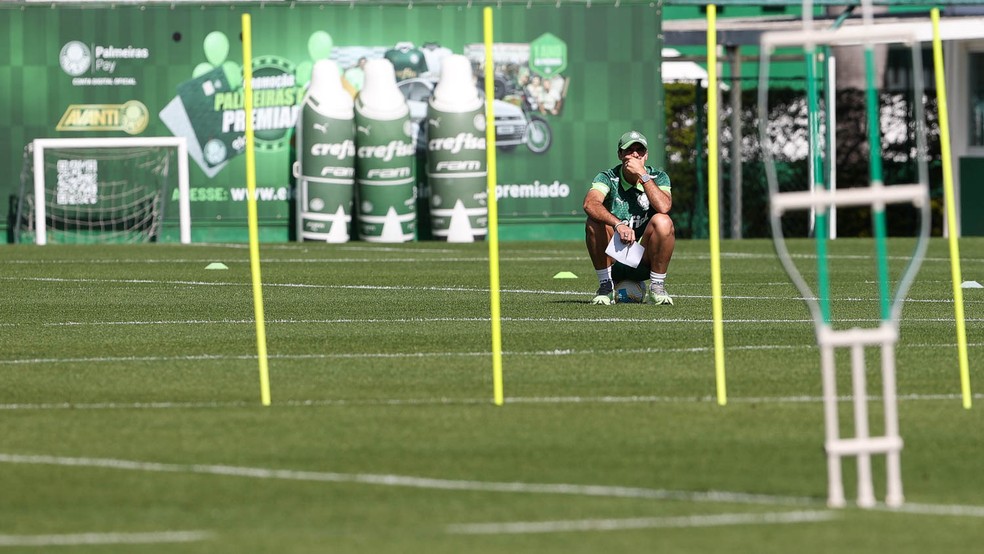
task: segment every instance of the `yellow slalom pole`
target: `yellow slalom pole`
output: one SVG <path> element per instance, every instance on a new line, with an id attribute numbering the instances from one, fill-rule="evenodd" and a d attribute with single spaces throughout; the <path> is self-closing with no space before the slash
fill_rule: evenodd
<path id="1" fill-rule="evenodd" d="M 262 404 L 267 407 L 271 404 L 263 306 L 261 273 L 260 268 L 257 212 L 255 192 L 256 187 L 254 137 L 252 116 L 253 112 L 251 33 L 251 20 L 249 14 L 242 14 L 242 21 L 244 107 L 246 115 L 245 121 L 246 155 L 246 173 L 248 196 L 247 200 L 250 260 L 255 315 Z"/>
<path id="2" fill-rule="evenodd" d="M 715 368 L 718 404 L 724 406 L 727 402 L 724 350 L 719 231 L 718 166 L 718 124 L 716 14 L 716 5 L 710 3 L 707 7 L 707 55 L 708 89 L 708 182 L 709 228 L 711 268 L 712 300 Z"/>
<path id="3" fill-rule="evenodd" d="M 931 13 L 933 32 L 933 53 L 935 80 L 937 91 L 943 176 L 952 278 L 960 376 L 964 408 L 970 409 L 972 405 L 972 396 L 970 388 L 969 369 L 962 286 L 962 281 L 956 221 L 955 198 L 953 184 L 951 153 L 950 147 L 942 46 L 939 27 L 939 8 L 932 8 Z"/>
<path id="4" fill-rule="evenodd" d="M 497 179 L 496 168 L 496 152 L 494 116 L 494 71 L 492 51 L 493 47 L 493 19 L 491 6 L 483 9 L 484 21 L 485 77 L 486 129 L 488 207 L 488 241 L 489 255 L 491 310 L 494 404 L 501 407 L 504 403 L 503 392 L 500 305 L 500 283 L 496 183 Z"/>

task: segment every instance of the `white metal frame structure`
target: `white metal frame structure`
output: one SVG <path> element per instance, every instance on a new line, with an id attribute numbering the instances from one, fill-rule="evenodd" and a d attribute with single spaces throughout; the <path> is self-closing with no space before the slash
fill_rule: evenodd
<path id="1" fill-rule="evenodd" d="M 36 244 L 41 245 L 47 244 L 46 213 L 44 186 L 44 153 L 47 148 L 104 148 L 155 147 L 169 147 L 177 149 L 178 182 L 179 194 L 180 242 L 186 244 L 191 243 L 190 192 L 187 147 L 187 140 L 183 137 L 124 137 L 122 138 L 43 138 L 33 140 L 34 189 L 35 199 L 42 199 L 36 202 L 35 210 Z"/>
<path id="2" fill-rule="evenodd" d="M 859 27 L 814 31 L 807 21 L 804 29 L 797 32 L 764 33 L 761 38 L 760 123 L 771 202 L 770 214 L 775 246 L 781 262 L 809 306 L 815 324 L 817 341 L 820 348 L 825 427 L 825 447 L 828 465 L 828 506 L 841 507 L 846 505 L 841 464 L 843 456 L 854 456 L 857 460 L 859 506 L 869 508 L 876 504 L 871 467 L 871 455 L 885 454 L 887 482 L 885 504 L 896 508 L 904 502 L 900 458 L 903 442 L 899 433 L 894 348 L 899 336 L 898 325 L 902 301 L 913 280 L 927 248 L 930 221 L 928 176 L 924 156 L 920 155 L 919 184 L 886 186 L 878 179 L 872 180 L 870 187 L 846 189 L 814 187 L 807 191 L 780 192 L 767 131 L 768 104 L 763 97 L 768 77 L 768 58 L 777 47 L 802 47 L 811 52 L 818 45 L 904 43 L 912 46 L 916 88 L 922 90 L 920 56 L 915 47 L 921 42 L 920 27 L 866 25 Z M 920 209 L 921 225 L 915 250 L 889 304 L 887 294 L 882 294 L 883 316 L 877 328 L 834 330 L 829 311 L 829 286 L 826 271 L 826 248 L 822 231 L 816 232 L 820 294 L 814 294 L 794 263 L 785 245 L 781 218 L 787 211 L 807 210 L 825 217 L 840 206 L 866 206 L 883 214 L 887 204 L 908 203 Z M 865 351 L 870 347 L 880 348 L 884 414 L 884 435 L 870 436 Z M 850 349 L 854 437 L 842 437 L 840 433 L 835 354 L 837 347 Z M 921 104 L 916 105 L 917 144 L 921 154 L 926 151 L 922 130 L 924 121 Z M 879 274 L 880 290 L 888 291 L 887 276 Z M 879 249 L 880 264 L 887 268 L 887 253 Z"/>
<path id="3" fill-rule="evenodd" d="M 898 313 L 901 309 L 901 302 L 912 281 L 924 255 L 928 236 L 929 212 L 929 192 L 927 183 L 920 184 L 828 191 L 771 193 L 773 229 L 781 229 L 780 217 L 787 211 L 809 209 L 825 212 L 836 206 L 883 205 L 893 203 L 910 203 L 922 210 L 922 231 L 917 249 L 896 293 L 892 318 L 873 329 L 853 329 L 836 331 L 820 315 L 814 295 L 796 268 L 779 235 L 775 239 L 782 263 L 810 305 L 817 328 L 817 341 L 820 348 L 825 427 L 825 447 L 828 465 L 828 506 L 841 507 L 846 505 L 840 459 L 846 456 L 857 456 L 858 488 L 858 506 L 872 508 L 876 503 L 872 481 L 871 454 L 886 455 L 886 505 L 896 507 L 904 502 L 900 458 L 903 442 L 899 433 L 895 367 L 895 345 L 898 340 Z M 884 406 L 884 435 L 872 437 L 869 430 L 868 398 L 864 350 L 869 347 L 879 347 L 881 352 L 882 399 Z M 855 437 L 841 438 L 838 409 L 839 397 L 837 392 L 835 348 L 850 348 L 851 357 L 852 395 Z"/>

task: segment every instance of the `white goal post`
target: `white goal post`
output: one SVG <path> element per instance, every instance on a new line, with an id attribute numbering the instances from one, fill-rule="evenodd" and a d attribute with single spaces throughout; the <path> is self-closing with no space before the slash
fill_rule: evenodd
<path id="1" fill-rule="evenodd" d="M 39 245 L 47 244 L 45 193 L 45 150 L 57 148 L 67 149 L 76 148 L 88 148 L 103 149 L 144 147 L 149 148 L 158 147 L 175 148 L 177 152 L 179 207 L 180 242 L 186 244 L 191 243 L 191 226 L 189 180 L 187 153 L 187 140 L 183 137 L 123 137 L 117 138 L 107 137 L 105 138 L 42 138 L 33 140 L 34 193 L 36 201 L 34 206 L 35 224 L 35 243 Z"/>

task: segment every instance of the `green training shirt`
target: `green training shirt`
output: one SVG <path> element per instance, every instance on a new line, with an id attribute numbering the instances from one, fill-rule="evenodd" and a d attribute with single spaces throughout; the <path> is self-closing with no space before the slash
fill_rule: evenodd
<path id="1" fill-rule="evenodd" d="M 610 212 L 621 220 L 628 221 L 630 226 L 636 229 L 658 212 L 651 206 L 642 185 L 629 183 L 622 178 L 621 173 L 622 163 L 612 168 L 598 173 L 593 179 L 591 188 L 606 194 L 603 204 Z M 659 189 L 669 193 L 671 189 L 671 181 L 666 173 L 651 166 L 646 166 L 646 170 L 652 177 Z"/>
<path id="2" fill-rule="evenodd" d="M 388 50 L 384 53 L 384 57 L 392 63 L 394 67 L 395 75 L 398 81 L 417 77 L 428 70 L 426 59 L 423 52 L 416 48 L 411 43 L 399 43 L 393 48 Z"/>

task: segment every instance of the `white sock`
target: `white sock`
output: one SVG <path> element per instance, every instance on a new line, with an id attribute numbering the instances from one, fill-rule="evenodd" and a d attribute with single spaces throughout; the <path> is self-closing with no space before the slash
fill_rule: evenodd
<path id="1" fill-rule="evenodd" d="M 656 282 L 663 283 L 666 278 L 666 274 L 662 273 L 650 272 L 650 278 L 651 282 Z"/>
<path id="2" fill-rule="evenodd" d="M 611 267 L 609 267 L 602 269 L 596 271 L 598 277 L 599 283 L 603 283 L 605 281 L 611 281 Z"/>

